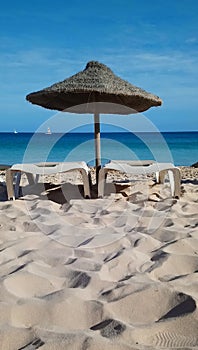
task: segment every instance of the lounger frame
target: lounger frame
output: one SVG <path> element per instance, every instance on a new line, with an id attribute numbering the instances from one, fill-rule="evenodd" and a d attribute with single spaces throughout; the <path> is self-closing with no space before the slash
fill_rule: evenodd
<path id="1" fill-rule="evenodd" d="M 24 173 L 27 177 L 29 184 L 32 185 L 38 181 L 39 175 L 48 175 L 60 173 L 65 173 L 71 171 L 77 170 L 81 173 L 84 189 L 84 198 L 90 198 L 90 175 L 88 165 L 84 162 L 44 162 L 46 163 L 41 163 L 29 164 L 31 163 L 23 164 L 14 164 L 13 166 L 6 170 L 6 183 L 8 196 L 8 200 L 13 200 L 19 197 L 19 187 L 22 173 Z M 17 174 L 16 178 L 15 187 L 13 182 L 15 174 Z"/>
<path id="2" fill-rule="evenodd" d="M 115 160 L 111 160 L 109 163 L 105 164 L 105 166 L 101 168 L 99 172 L 98 185 L 98 197 L 102 198 L 104 195 L 105 186 L 107 175 L 110 170 L 115 170 L 124 173 L 136 175 L 143 174 L 147 174 L 156 173 L 156 183 L 164 183 L 166 175 L 168 175 L 170 183 L 172 197 L 179 198 L 181 193 L 181 176 L 180 169 L 176 167 L 171 163 L 161 163 L 153 161 L 148 160 L 142 161 Z"/>

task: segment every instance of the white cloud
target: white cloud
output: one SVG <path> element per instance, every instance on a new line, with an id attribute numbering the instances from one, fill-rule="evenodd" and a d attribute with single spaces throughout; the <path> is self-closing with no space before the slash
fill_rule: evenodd
<path id="1" fill-rule="evenodd" d="M 188 38 L 184 41 L 188 44 L 189 42 L 189 44 L 193 43 L 197 43 L 198 42 L 198 38 L 196 37 L 190 37 Z"/>
<path id="2" fill-rule="evenodd" d="M 198 57 L 190 52 L 181 51 L 157 52 L 133 50 L 121 50 L 117 53 L 115 49 L 101 50 L 98 55 L 90 49 L 85 48 L 78 56 L 74 50 L 61 49 L 57 50 L 45 47 L 32 50 L 21 50 L 13 52 L 2 53 L 0 57 L 0 64 L 3 74 L 1 81 L 2 89 L 4 95 L 13 96 L 17 94 L 23 96 L 27 93 L 33 91 L 38 90 L 70 76 L 85 68 L 86 63 L 90 60 L 95 59 L 107 64 L 118 76 L 159 96 L 168 103 L 172 104 L 173 98 L 178 103 L 184 106 L 188 104 L 188 101 L 194 105 L 198 104 L 196 96 L 198 89 L 198 84 L 195 73 L 198 69 Z M 19 95 L 15 98 L 19 101 Z"/>

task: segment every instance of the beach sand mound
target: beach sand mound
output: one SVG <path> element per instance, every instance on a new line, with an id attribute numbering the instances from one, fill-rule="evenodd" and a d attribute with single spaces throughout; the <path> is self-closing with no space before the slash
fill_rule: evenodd
<path id="1" fill-rule="evenodd" d="M 0 292 L 0 349 L 5 350 L 66 350 L 90 350 L 177 349 L 198 349 L 198 199 L 198 187 L 195 179 L 185 177 L 182 186 L 182 195 L 179 201 L 171 198 L 169 185 L 155 185 L 150 177 L 146 183 L 141 181 L 129 187 L 124 185 L 119 193 L 114 193 L 102 199 L 94 199 L 72 198 L 63 205 L 38 194 L 29 194 L 16 201 L 0 201 L 0 273 L 1 277 Z M 53 192 L 54 197 L 61 190 L 56 187 Z"/>

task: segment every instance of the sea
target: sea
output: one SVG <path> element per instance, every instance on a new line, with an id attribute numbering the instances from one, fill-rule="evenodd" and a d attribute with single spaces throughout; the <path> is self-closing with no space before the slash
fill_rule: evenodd
<path id="1" fill-rule="evenodd" d="M 198 132 L 184 132 L 142 133 L 120 132 L 107 132 L 101 134 L 101 161 L 103 165 L 111 159 L 124 160 L 128 159 L 132 160 L 147 159 L 155 160 L 161 162 L 171 162 L 178 166 L 189 166 L 198 161 Z M 87 162 L 90 166 L 94 166 L 95 162 L 95 145 L 93 133 L 54 133 L 50 134 L 40 133 L 24 133 L 20 132 L 16 133 L 11 133 L 0 133 L 0 164 L 11 165 L 17 163 L 23 163 L 44 162 L 83 161 Z"/>

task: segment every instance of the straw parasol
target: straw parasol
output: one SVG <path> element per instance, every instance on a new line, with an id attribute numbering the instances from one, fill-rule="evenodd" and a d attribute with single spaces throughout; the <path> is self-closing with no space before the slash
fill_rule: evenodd
<path id="1" fill-rule="evenodd" d="M 39 105 L 48 109 L 63 111 L 74 113 L 94 113 L 95 137 L 95 148 L 96 168 L 100 168 L 100 123 L 99 114 L 128 114 L 147 111 L 150 107 L 159 106 L 163 103 L 159 97 L 147 92 L 144 90 L 131 84 L 115 75 L 110 68 L 103 64 L 96 61 L 89 61 L 84 70 L 64 80 L 42 90 L 28 94 L 25 98 L 33 104 Z"/>

